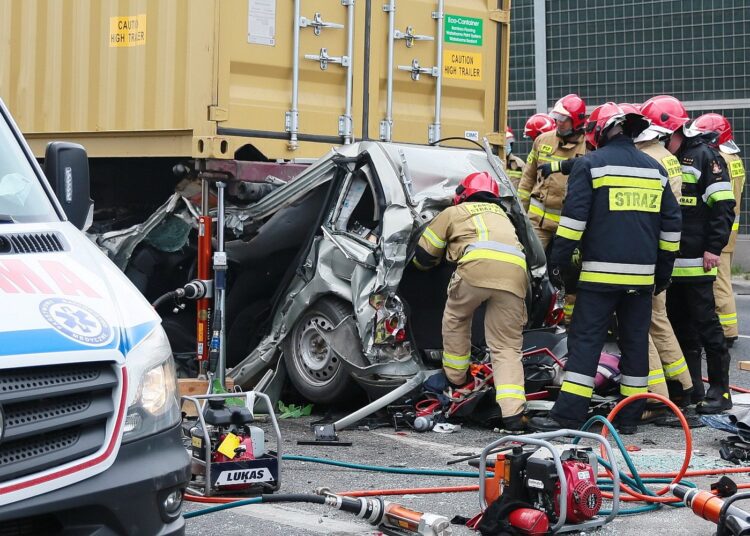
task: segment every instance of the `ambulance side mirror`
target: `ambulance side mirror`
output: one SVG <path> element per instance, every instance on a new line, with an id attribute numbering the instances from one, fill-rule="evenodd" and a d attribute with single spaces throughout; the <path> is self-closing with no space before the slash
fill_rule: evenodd
<path id="1" fill-rule="evenodd" d="M 44 171 L 69 221 L 79 229 L 84 230 L 90 226 L 93 214 L 93 202 L 90 196 L 90 184 L 88 158 L 85 150 L 82 145 L 66 142 L 52 142 L 47 145 L 45 154 Z"/>

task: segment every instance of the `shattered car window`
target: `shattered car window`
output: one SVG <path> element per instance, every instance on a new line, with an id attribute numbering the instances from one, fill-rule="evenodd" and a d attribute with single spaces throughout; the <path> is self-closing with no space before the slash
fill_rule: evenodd
<path id="1" fill-rule="evenodd" d="M 380 210 L 371 184 L 369 166 L 357 170 L 351 174 L 335 212 L 333 227 L 334 231 L 349 233 L 368 241 L 375 243 L 379 234 L 380 218 Z"/>

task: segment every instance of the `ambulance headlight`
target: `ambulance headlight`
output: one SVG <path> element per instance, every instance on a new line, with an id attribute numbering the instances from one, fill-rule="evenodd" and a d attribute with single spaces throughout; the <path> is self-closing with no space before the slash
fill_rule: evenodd
<path id="1" fill-rule="evenodd" d="M 128 408 L 124 426 L 123 442 L 127 442 L 160 432 L 177 424 L 180 418 L 179 401 L 175 368 L 170 347 L 166 335 L 161 327 L 157 328 L 126 355 L 126 365 L 128 376 Z"/>

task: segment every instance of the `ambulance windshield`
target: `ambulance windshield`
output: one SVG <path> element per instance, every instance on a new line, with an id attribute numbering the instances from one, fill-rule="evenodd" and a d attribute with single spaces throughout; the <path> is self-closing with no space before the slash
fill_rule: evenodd
<path id="1" fill-rule="evenodd" d="M 8 124 L 3 119 L 0 123 L 0 224 L 19 222 L 57 221 L 58 219 L 36 174 Z"/>

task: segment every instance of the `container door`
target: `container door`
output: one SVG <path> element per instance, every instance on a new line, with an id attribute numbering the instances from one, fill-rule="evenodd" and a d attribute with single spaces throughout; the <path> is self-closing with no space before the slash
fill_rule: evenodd
<path id="1" fill-rule="evenodd" d="M 268 157 L 301 157 L 300 144 L 309 141 L 340 145 L 351 140 L 355 134 L 354 113 L 361 117 L 361 104 L 353 103 L 353 57 L 355 13 L 353 0 L 222 0 L 219 40 L 220 68 L 218 84 L 220 113 L 225 114 L 219 123 L 218 134 L 280 140 L 287 146 L 283 154 L 267 154 Z M 318 157 L 326 150 L 320 148 Z"/>
<path id="2" fill-rule="evenodd" d="M 368 134 L 371 139 L 425 144 L 447 137 L 466 137 L 477 140 L 491 132 L 494 126 L 497 67 L 497 23 L 491 20 L 486 0 L 386 0 L 384 9 L 372 9 L 370 23 L 371 45 L 369 79 Z"/>

